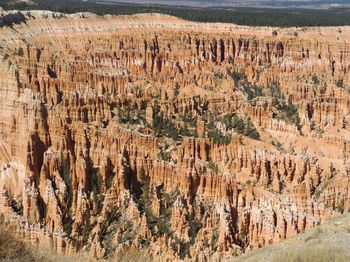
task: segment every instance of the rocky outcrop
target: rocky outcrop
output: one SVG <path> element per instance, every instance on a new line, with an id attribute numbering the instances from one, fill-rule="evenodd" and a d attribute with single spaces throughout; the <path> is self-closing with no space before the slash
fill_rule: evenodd
<path id="1" fill-rule="evenodd" d="M 278 29 L 278 35 L 272 36 L 272 28 L 257 29 L 224 24 L 199 24 L 156 14 L 112 17 L 100 17 L 90 14 L 67 15 L 48 12 L 32 11 L 21 13 L 27 23 L 0 24 L 0 185 L 1 191 L 0 210 L 17 228 L 22 236 L 38 244 L 50 244 L 54 249 L 68 253 L 84 250 L 98 257 L 107 257 L 127 247 L 143 249 L 159 261 L 193 260 L 202 261 L 237 256 L 248 250 L 259 248 L 292 236 L 326 221 L 336 214 L 349 211 L 349 109 L 350 103 L 347 47 L 350 37 L 350 28 L 344 27 L 335 38 L 334 28 L 308 28 L 295 34 L 296 29 Z M 3 12 L 1 18 L 13 13 Z"/>

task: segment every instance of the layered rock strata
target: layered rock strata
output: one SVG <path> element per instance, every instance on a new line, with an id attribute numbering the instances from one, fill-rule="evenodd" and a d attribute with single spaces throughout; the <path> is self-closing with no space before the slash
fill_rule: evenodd
<path id="1" fill-rule="evenodd" d="M 37 11 L 19 13 L 2 11 L 0 22 L 0 211 L 7 219 L 17 225 L 20 234 L 38 244 L 48 244 L 60 252 L 72 253 L 82 249 L 97 257 L 108 257 L 127 247 L 142 249 L 160 261 L 190 260 L 203 261 L 223 259 L 285 239 L 323 222 L 335 215 L 349 210 L 350 95 L 349 58 L 350 27 L 293 29 L 253 28 L 224 24 L 195 23 L 157 14 L 126 16 L 97 16 L 85 13 L 72 15 Z"/>

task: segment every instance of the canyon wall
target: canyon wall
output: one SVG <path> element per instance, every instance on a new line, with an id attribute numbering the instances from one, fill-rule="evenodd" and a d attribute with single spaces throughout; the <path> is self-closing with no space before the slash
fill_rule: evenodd
<path id="1" fill-rule="evenodd" d="M 156 261 L 194 261 L 223 260 L 295 235 L 328 220 L 333 216 L 350 210 L 349 174 L 350 130 L 349 124 L 350 92 L 349 66 L 350 62 L 350 27 L 332 28 L 254 28 L 223 24 L 194 23 L 158 14 L 100 17 L 86 13 L 70 15 L 39 11 L 18 13 L 1 11 L 0 30 L 0 210 L 3 217 L 18 226 L 18 233 L 33 243 L 50 245 L 59 252 L 72 253 L 83 250 L 94 256 L 108 258 L 128 247 L 141 249 L 153 256 Z"/>

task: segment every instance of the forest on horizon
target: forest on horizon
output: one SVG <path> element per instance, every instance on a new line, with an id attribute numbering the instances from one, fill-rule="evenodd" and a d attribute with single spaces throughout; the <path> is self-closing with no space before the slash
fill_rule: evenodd
<path id="1" fill-rule="evenodd" d="M 110 14 L 115 15 L 127 15 L 141 13 L 160 13 L 175 16 L 184 19 L 197 22 L 217 22 L 232 23 L 240 25 L 255 26 L 301 27 L 312 26 L 341 26 L 350 25 L 350 9 L 344 8 L 336 8 L 323 10 L 287 8 L 282 9 L 241 7 L 237 8 L 219 7 L 205 7 L 201 8 L 197 7 L 151 4 L 134 4 L 104 1 L 102 2 L 90 0 L 89 1 L 73 0 L 31 0 L 29 4 L 23 1 L 4 0 L 0 0 L 0 7 L 6 10 L 47 10 L 64 13 L 91 12 L 100 15 Z"/>

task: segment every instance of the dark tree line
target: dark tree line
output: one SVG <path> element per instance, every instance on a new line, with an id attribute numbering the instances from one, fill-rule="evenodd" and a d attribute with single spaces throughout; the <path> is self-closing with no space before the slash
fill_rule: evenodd
<path id="1" fill-rule="evenodd" d="M 0 0 L 0 6 L 7 10 L 34 10 L 32 9 L 48 10 L 65 13 L 86 12 L 91 12 L 100 15 L 108 14 L 123 15 L 141 13 L 161 13 L 176 16 L 188 20 L 200 22 L 222 22 L 233 23 L 241 25 L 258 26 L 278 26 L 282 27 L 295 26 L 299 27 L 304 26 L 335 26 L 350 25 L 350 14 L 349 9 L 309 10 L 307 9 L 273 9 L 241 8 L 229 9 L 231 8 L 199 8 L 179 6 L 134 4 L 111 2 L 99 2 L 92 0 L 84 2 L 80 0 L 33 0 L 38 5 L 27 5 L 23 3 L 14 4 L 12 0 Z"/>

